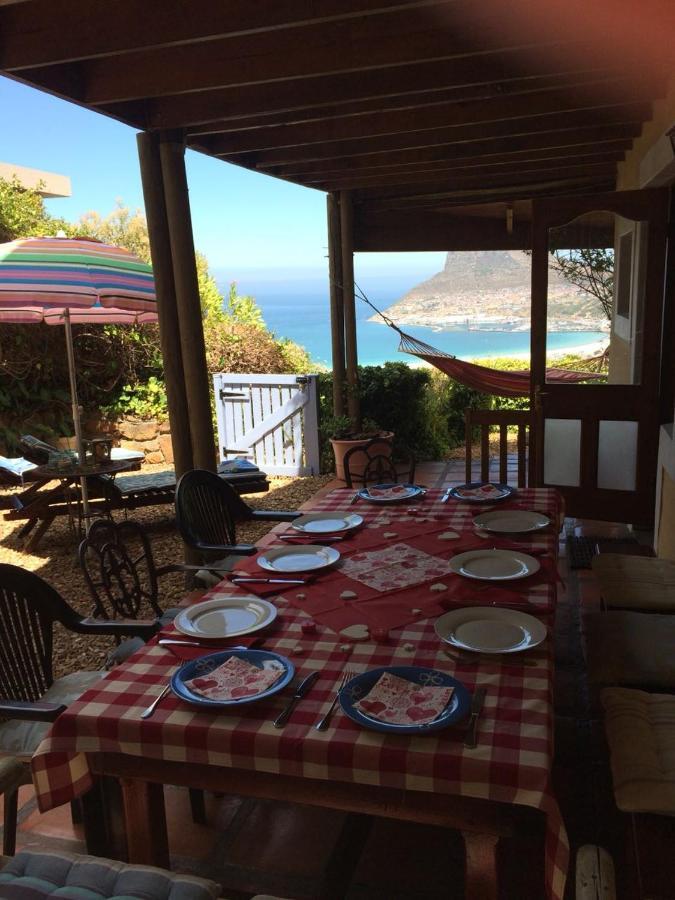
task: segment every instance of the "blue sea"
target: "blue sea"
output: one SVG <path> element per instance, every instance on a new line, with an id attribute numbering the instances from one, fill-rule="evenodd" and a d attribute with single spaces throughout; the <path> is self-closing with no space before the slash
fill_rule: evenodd
<path id="1" fill-rule="evenodd" d="M 289 338 L 305 347 L 313 359 L 327 366 L 331 365 L 331 349 L 328 276 L 320 273 L 295 271 L 263 272 L 244 272 L 239 276 L 216 272 L 216 278 L 222 293 L 227 296 L 230 280 L 236 280 L 238 293 L 252 295 L 262 310 L 266 324 L 276 335 Z M 407 325 L 402 329 L 416 338 L 461 358 L 472 358 L 504 356 L 529 352 L 530 332 L 481 331 L 462 329 L 441 329 Z M 416 362 L 416 358 L 398 351 L 398 335 L 384 324 L 368 321 L 373 311 L 357 299 L 357 338 L 359 362 L 364 365 L 379 365 L 386 361 Z M 412 272 L 408 274 L 383 275 L 379 274 L 357 276 L 358 283 L 368 298 L 380 309 L 385 309 L 432 273 Z M 548 349 L 569 348 L 599 341 L 607 336 L 597 332 L 556 332 L 548 334 Z"/>

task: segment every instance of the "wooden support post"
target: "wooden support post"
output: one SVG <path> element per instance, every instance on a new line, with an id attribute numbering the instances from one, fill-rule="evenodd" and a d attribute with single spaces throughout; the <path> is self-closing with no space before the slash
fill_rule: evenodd
<path id="1" fill-rule="evenodd" d="M 541 402 L 546 390 L 547 299 L 549 254 L 548 231 L 539 220 L 535 201 L 532 226 L 531 289 L 531 350 L 530 373 L 530 407 L 533 416 L 530 431 L 528 470 L 528 483 L 531 488 L 543 485 L 544 467 L 543 453 L 544 441 L 544 416 Z"/>
<path id="2" fill-rule="evenodd" d="M 206 363 L 202 317 L 184 157 L 184 145 L 172 136 L 160 138 L 160 155 L 171 250 L 187 401 L 189 409 L 193 464 L 197 468 L 215 471 L 215 444 L 212 421 L 209 378 Z"/>
<path id="3" fill-rule="evenodd" d="M 359 430 L 361 421 L 358 376 L 358 363 L 354 285 L 353 248 L 353 212 L 352 197 L 350 191 L 340 191 L 340 222 L 342 257 L 342 274 L 344 317 L 347 396 L 348 412 L 355 430 Z"/>
<path id="4" fill-rule="evenodd" d="M 127 829 L 128 852 L 129 862 L 144 865 L 152 865 L 170 869 L 170 861 L 163 788 L 162 784 L 144 782 L 134 779 L 121 778 L 121 783 Z"/>
<path id="5" fill-rule="evenodd" d="M 176 478 L 193 468 L 192 447 L 190 433 L 190 422 L 186 395 L 171 251 L 158 139 L 155 133 L 139 133 L 137 140 L 144 199 L 158 308 L 160 342 L 164 365 L 164 376 Z"/>
<path id="6" fill-rule="evenodd" d="M 327 217 L 331 326 L 333 393 L 333 411 L 335 416 L 343 416 L 345 411 L 345 335 L 342 264 L 342 252 L 339 203 L 336 193 L 328 193 L 327 198 Z"/>

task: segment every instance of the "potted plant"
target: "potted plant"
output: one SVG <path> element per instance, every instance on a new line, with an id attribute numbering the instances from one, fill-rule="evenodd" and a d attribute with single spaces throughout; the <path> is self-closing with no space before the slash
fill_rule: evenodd
<path id="1" fill-rule="evenodd" d="M 339 480 L 345 480 L 343 460 L 347 452 L 353 448 L 367 443 L 375 438 L 383 438 L 382 446 L 373 445 L 373 450 L 387 456 L 392 452 L 390 443 L 393 438 L 393 432 L 384 430 L 372 420 L 366 418 L 362 421 L 360 429 L 355 429 L 352 420 L 347 416 L 333 417 L 329 425 L 329 439 L 334 452 L 336 473 Z M 363 474 L 367 460 L 364 455 L 362 463 L 358 458 L 350 462 L 350 469 L 352 476 L 357 478 Z"/>

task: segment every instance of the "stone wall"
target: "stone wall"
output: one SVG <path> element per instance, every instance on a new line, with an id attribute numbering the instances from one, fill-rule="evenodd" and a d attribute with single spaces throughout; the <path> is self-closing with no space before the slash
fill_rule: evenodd
<path id="1" fill-rule="evenodd" d="M 169 421 L 146 420 L 135 418 L 124 418 L 117 420 L 105 420 L 94 418 L 83 422 L 83 433 L 85 438 L 106 435 L 113 439 L 114 445 L 144 452 L 146 462 L 152 464 L 166 463 L 173 466 L 173 455 L 169 425 Z"/>

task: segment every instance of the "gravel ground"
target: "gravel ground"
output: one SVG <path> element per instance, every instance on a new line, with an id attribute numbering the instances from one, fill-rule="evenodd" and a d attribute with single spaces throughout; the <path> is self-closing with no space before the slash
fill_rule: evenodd
<path id="1" fill-rule="evenodd" d="M 91 613 L 91 599 L 79 566 L 76 553 L 79 539 L 71 530 L 66 515 L 55 520 L 36 551 L 28 552 L 22 549 L 17 537 L 22 522 L 8 522 L 0 509 L 0 562 L 13 564 L 37 573 L 59 591 L 72 607 L 85 615 Z M 53 656 L 55 677 L 80 669 L 97 669 L 102 667 L 113 642 L 105 637 L 95 638 L 74 634 L 56 625 Z M 148 529 L 157 566 L 182 561 L 182 542 L 178 536 L 172 520 L 172 507 L 164 505 L 137 510 L 132 518 Z M 331 480 L 332 476 L 299 478 L 270 478 L 269 493 L 248 495 L 245 500 L 253 507 L 268 509 L 296 509 Z M 163 576 L 160 586 L 160 603 L 165 608 L 177 605 L 185 594 L 184 577 L 181 573 Z M 254 543 L 270 529 L 269 524 L 255 524 L 239 526 L 237 537 L 243 543 Z M 151 474 L 166 467 L 144 465 L 142 474 Z M 1 499 L 11 495 L 12 489 L 0 489 Z"/>

